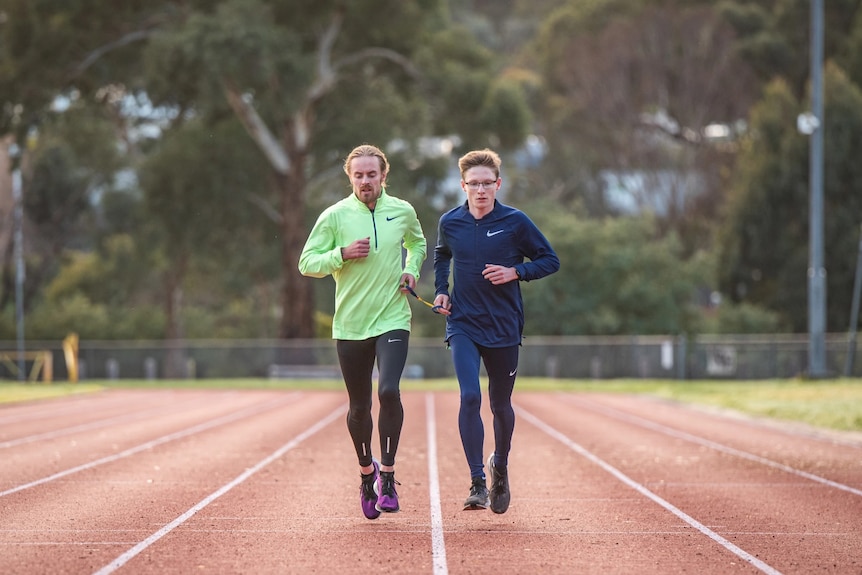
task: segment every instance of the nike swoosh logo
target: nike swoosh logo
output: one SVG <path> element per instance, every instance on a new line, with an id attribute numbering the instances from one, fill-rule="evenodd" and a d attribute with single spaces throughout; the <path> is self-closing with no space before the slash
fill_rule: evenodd
<path id="1" fill-rule="evenodd" d="M 491 237 L 498 234 L 506 230 L 499 230 L 492 232 L 490 230 L 486 232 L 487 237 Z"/>
<path id="2" fill-rule="evenodd" d="M 386 221 L 391 221 L 401 216 L 395 216 L 393 217 L 386 217 Z"/>
<path id="3" fill-rule="evenodd" d="M 399 339 L 393 339 L 389 338 L 388 341 L 390 343 L 395 342 L 399 342 L 403 340 Z"/>
<path id="4" fill-rule="evenodd" d="M 510 372 L 509 375 L 511 377 L 515 375 L 517 371 L 517 367 L 516 369 Z"/>

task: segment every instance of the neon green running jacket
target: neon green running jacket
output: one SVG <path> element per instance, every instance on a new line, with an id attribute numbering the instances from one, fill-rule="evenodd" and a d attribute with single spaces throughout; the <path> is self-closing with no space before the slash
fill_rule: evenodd
<path id="1" fill-rule="evenodd" d="M 373 212 L 352 193 L 323 211 L 311 231 L 299 259 L 299 272 L 306 276 L 321 278 L 331 274 L 336 282 L 335 307 L 332 331 L 333 339 L 362 340 L 396 329 L 410 330 L 411 310 L 406 296 L 398 289 L 402 273 L 409 273 L 418 279 L 421 266 L 426 256 L 426 240 L 415 210 L 408 202 L 389 195 L 383 189 Z M 341 249 L 356 240 L 370 237 L 370 253 L 365 259 L 342 260 Z M 407 258 L 402 257 L 402 246 Z"/>

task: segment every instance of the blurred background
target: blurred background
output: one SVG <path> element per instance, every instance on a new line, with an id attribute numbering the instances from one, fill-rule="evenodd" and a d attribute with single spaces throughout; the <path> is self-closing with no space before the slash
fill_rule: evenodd
<path id="1" fill-rule="evenodd" d="M 471 148 L 493 147 L 503 156 L 501 200 L 527 212 L 549 238 L 563 262 L 559 272 L 539 282 L 522 284 L 527 312 L 525 370 L 550 377 L 788 377 L 811 371 L 810 296 L 812 144 L 812 90 L 813 2 L 795 0 L 172 0 L 0 0 L 0 357 L 9 377 L 22 376 L 21 350 L 53 350 L 53 377 L 67 377 L 62 341 L 77 335 L 84 377 L 195 377 L 286 376 L 317 366 L 324 373 L 335 364 L 330 332 L 335 282 L 300 277 L 296 264 L 309 229 L 322 209 L 351 192 L 341 163 L 353 146 L 368 142 L 384 148 L 392 165 L 387 191 L 414 204 L 429 242 L 429 255 L 417 292 L 426 299 L 433 297 L 433 248 L 438 217 L 463 200 L 456 159 Z M 854 364 L 862 206 L 862 0 L 831 0 L 823 5 L 822 118 L 815 118 L 822 141 L 822 175 L 823 363 L 814 375 L 861 373 Z M 410 376 L 450 376 L 441 317 L 415 305 Z"/>

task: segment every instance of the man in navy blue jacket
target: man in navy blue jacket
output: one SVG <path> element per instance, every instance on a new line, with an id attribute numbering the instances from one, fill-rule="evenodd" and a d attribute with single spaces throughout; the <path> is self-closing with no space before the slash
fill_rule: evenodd
<path id="1" fill-rule="evenodd" d="M 505 513 L 510 501 L 507 466 L 515 420 L 511 397 L 515 382 L 524 322 L 523 302 L 519 282 L 538 279 L 556 272 L 561 263 L 548 241 L 527 215 L 521 211 L 498 202 L 495 197 L 502 184 L 499 155 L 490 149 L 470 151 L 459 159 L 462 186 L 467 198 L 465 203 L 447 212 L 440 218 L 434 258 L 436 304 L 440 313 L 447 315 L 446 340 L 451 351 L 460 390 L 459 430 L 471 476 L 470 494 L 463 509 L 486 509 L 489 505 L 494 513 Z M 487 461 L 492 482 L 489 494 L 483 464 L 484 427 L 481 416 L 480 360 L 484 363 L 488 377 L 488 391 L 493 420 L 495 448 Z M 450 270 L 454 286 L 450 292 Z"/>

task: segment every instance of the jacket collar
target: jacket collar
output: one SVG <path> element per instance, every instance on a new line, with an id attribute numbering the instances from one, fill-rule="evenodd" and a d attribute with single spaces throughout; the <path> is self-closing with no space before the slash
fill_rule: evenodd
<path id="1" fill-rule="evenodd" d="M 355 208 L 368 210 L 368 207 L 360 200 L 356 196 L 352 189 L 349 197 L 352 204 Z M 388 201 L 386 198 L 388 198 L 385 187 L 381 189 L 381 193 L 376 202 L 375 206 L 375 210 Z"/>
<path id="2" fill-rule="evenodd" d="M 492 221 L 498 219 L 503 205 L 495 198 L 493 207 L 491 211 L 478 221 Z M 460 208 L 462 217 L 469 218 L 475 220 L 469 209 L 468 201 L 466 199 Z"/>

